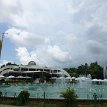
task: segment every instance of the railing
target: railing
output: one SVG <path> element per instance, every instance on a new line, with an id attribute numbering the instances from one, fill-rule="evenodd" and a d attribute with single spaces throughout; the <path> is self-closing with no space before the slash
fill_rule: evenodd
<path id="1" fill-rule="evenodd" d="M 70 86 L 71 87 L 73 87 L 73 85 L 65 84 L 56 84 L 52 85 L 51 83 L 51 85 L 47 84 L 35 84 L 37 85 L 32 84 L 34 85 L 30 84 L 25 85 L 23 84 L 19 84 L 17 85 L 13 85 L 7 86 L 5 85 L 0 87 L 0 91 L 2 92 L 2 96 L 13 97 L 15 96 L 16 98 L 20 92 L 20 91 L 25 90 L 27 90 L 30 94 L 30 98 L 35 98 L 39 99 L 39 98 L 43 99 L 44 97 L 44 92 L 45 94 L 45 98 L 48 99 L 64 99 L 60 97 L 60 93 L 65 89 Z M 87 86 L 83 87 L 77 87 L 75 86 L 74 88 L 78 97 L 78 99 L 90 100 L 94 100 L 93 94 L 96 93 L 97 95 L 97 99 L 101 99 L 101 100 L 105 99 L 103 100 L 107 99 L 107 89 L 106 87 L 102 87 L 102 85 L 99 89 L 99 86 L 96 90 L 95 87 L 89 88 L 85 87 Z"/>

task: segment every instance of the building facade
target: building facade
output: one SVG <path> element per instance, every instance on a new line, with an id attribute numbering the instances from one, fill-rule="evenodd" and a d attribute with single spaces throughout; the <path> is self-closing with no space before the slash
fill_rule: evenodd
<path id="1" fill-rule="evenodd" d="M 64 70 L 62 69 L 47 67 L 39 66 L 33 61 L 31 61 L 27 64 L 29 65 L 20 65 L 9 63 L 5 64 L 7 65 L 2 65 L 0 69 L 0 75 L 2 75 L 6 77 L 12 76 L 17 77 L 21 76 L 22 77 L 26 77 L 24 78 L 28 77 L 32 78 L 34 80 L 42 78 L 42 79 L 44 78 L 50 80 L 48 79 L 58 78 L 62 77 L 67 78 L 69 77 L 70 79 L 70 75 Z"/>

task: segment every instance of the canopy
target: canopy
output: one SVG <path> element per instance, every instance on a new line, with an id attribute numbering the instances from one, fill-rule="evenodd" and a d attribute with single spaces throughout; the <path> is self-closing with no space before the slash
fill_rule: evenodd
<path id="1" fill-rule="evenodd" d="M 71 77 L 71 79 L 76 79 L 76 77 Z"/>
<path id="2" fill-rule="evenodd" d="M 72 77 L 73 78 L 69 77 L 64 78 L 67 79 L 76 79 Z"/>
<path id="3" fill-rule="evenodd" d="M 0 74 L 0 78 L 5 78 L 5 76 L 1 75 Z"/>
<path id="4" fill-rule="evenodd" d="M 7 79 L 15 78 L 15 77 L 11 75 L 12 76 L 8 76 Z"/>
<path id="5" fill-rule="evenodd" d="M 21 73 L 35 73 L 42 72 L 44 71 L 24 71 Z"/>
<path id="6" fill-rule="evenodd" d="M 65 79 L 65 77 L 59 77 L 56 79 Z"/>
<path id="7" fill-rule="evenodd" d="M 22 76 L 18 76 L 15 78 L 25 78 Z"/>
<path id="8" fill-rule="evenodd" d="M 18 76 L 15 78 L 20 79 L 30 79 L 32 77 L 27 76 L 23 77 L 25 76 Z"/>
<path id="9" fill-rule="evenodd" d="M 28 76 L 23 77 L 29 79 L 27 78 L 32 78 Z"/>

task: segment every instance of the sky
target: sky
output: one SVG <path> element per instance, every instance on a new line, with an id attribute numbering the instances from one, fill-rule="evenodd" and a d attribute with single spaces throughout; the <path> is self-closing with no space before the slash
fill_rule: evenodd
<path id="1" fill-rule="evenodd" d="M 0 0 L 0 34 L 1 36 L 3 32 L 9 33 L 5 36 L 2 49 L 2 54 L 0 62 L 1 64 L 5 63 L 9 61 L 21 64 L 26 64 L 30 61 L 34 61 L 39 65 L 49 66 L 66 67 L 70 66 L 71 67 L 81 65 L 79 64 L 89 63 L 93 62 L 98 61 L 99 64 L 103 65 L 107 65 L 107 11 L 106 13 L 107 7 L 107 0 Z"/>

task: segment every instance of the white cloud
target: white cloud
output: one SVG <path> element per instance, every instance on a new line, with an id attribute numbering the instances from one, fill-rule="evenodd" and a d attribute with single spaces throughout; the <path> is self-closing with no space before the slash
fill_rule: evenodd
<path id="1" fill-rule="evenodd" d="M 29 53 L 27 49 L 24 47 L 20 47 L 16 49 L 17 53 L 18 56 L 21 63 L 24 64 L 28 64 L 28 62 L 33 61 L 39 60 L 37 58 L 37 57 L 36 53 L 32 52 Z"/>
<path id="2" fill-rule="evenodd" d="M 38 50 L 33 50 L 29 52 L 27 48 L 25 47 L 20 47 L 16 49 L 17 53 L 17 56 L 19 60 L 21 63 L 22 64 L 28 64 L 29 61 L 34 61 L 38 64 L 37 65 L 49 66 L 53 66 L 54 65 L 52 60 L 49 55 L 48 53 L 47 55 L 46 49 Z"/>
<path id="3" fill-rule="evenodd" d="M 106 13 L 107 7 L 107 1 L 105 0 L 71 0 L 52 0 L 54 1 L 46 0 L 7 0 L 0 0 L 0 5 L 1 9 L 0 14 L 0 22 L 10 23 L 9 24 L 9 29 L 6 31 L 9 33 L 6 37 L 10 39 L 12 41 L 17 45 L 17 53 L 20 61 L 24 63 L 27 62 L 32 59 L 36 60 L 37 56 L 46 64 L 48 63 L 47 62 L 52 65 L 60 65 L 63 63 L 62 67 L 68 61 L 70 65 L 74 64 L 76 65 L 85 62 L 90 62 L 94 60 L 101 60 L 106 59 L 106 55 L 107 49 L 106 47 L 107 43 L 107 29 L 106 31 L 107 23 L 107 11 Z M 25 59 L 23 58 L 23 54 L 25 54 Z M 23 47 L 25 48 L 20 48 Z M 72 54 L 72 59 L 71 57 Z"/>
<path id="4" fill-rule="evenodd" d="M 8 29 L 6 32 L 9 34 L 7 35 L 6 36 L 6 37 L 13 41 L 16 45 L 21 46 L 23 46 L 33 48 L 37 47 L 38 45 L 42 45 L 48 42 L 48 39 L 46 38 L 41 37 L 38 35 L 36 35 L 27 31 L 14 28 L 10 28 L 12 29 Z"/>
<path id="5" fill-rule="evenodd" d="M 61 50 L 59 46 L 54 45 L 52 48 L 52 46 L 48 46 L 48 50 L 47 50 L 50 55 L 55 59 L 58 61 L 63 62 L 65 62 L 71 60 L 71 57 L 68 52 L 64 51 Z"/>
<path id="6" fill-rule="evenodd" d="M 1 64 L 0 62 L 0 66 L 1 66 L 8 63 L 8 62 L 15 63 L 13 61 L 5 60 L 6 59 L 2 60 Z"/>
<path id="7" fill-rule="evenodd" d="M 23 64 L 27 64 L 30 60 L 30 56 L 26 48 L 25 47 L 21 47 L 17 49 L 16 50 L 18 54 L 19 59 L 20 57 L 20 62 Z"/>
<path id="8" fill-rule="evenodd" d="M 38 65 L 51 66 L 59 66 L 55 64 L 57 63 L 56 60 L 61 63 L 67 62 L 71 60 L 71 57 L 68 52 L 65 52 L 61 50 L 58 46 L 54 46 L 54 47 L 49 46 L 48 49 L 49 50 L 44 49 L 40 50 L 33 50 L 29 52 L 27 48 L 23 47 L 20 47 L 16 49 L 17 53 L 17 55 L 22 65 L 23 64 L 28 64 L 29 61 L 35 61 Z"/>
<path id="9" fill-rule="evenodd" d="M 2 22 L 7 23 L 5 22 L 12 23 L 13 21 L 13 17 L 11 16 L 16 15 L 17 15 L 21 14 L 21 10 L 22 12 L 21 8 L 18 7 L 20 7 L 20 3 L 19 0 L 0 0 L 0 8 L 1 6 L 0 13 L 0 22 Z"/>
<path id="10" fill-rule="evenodd" d="M 76 14 L 82 7 L 84 4 L 85 3 L 79 0 L 70 0 L 72 1 L 68 3 L 67 7 L 68 13 L 72 14 Z M 85 0 L 83 0 L 83 1 L 84 1 Z"/>

